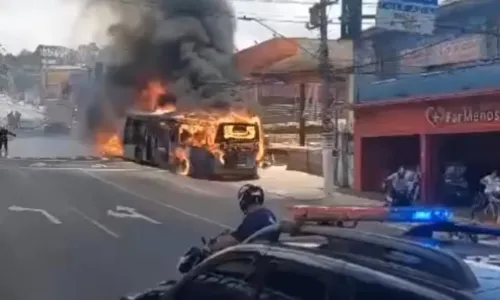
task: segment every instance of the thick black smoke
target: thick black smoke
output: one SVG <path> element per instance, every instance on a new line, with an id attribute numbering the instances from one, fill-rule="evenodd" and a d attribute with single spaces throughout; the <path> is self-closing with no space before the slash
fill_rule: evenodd
<path id="1" fill-rule="evenodd" d="M 235 20 L 232 8 L 226 0 L 160 0 L 148 8 L 145 3 L 154 3 L 143 0 L 92 0 L 88 5 L 103 4 L 107 5 L 120 14 L 120 21 L 106 28 L 111 40 L 106 52 L 108 68 L 103 82 L 95 96 L 95 101 L 87 111 L 87 122 L 90 129 L 110 123 L 117 117 L 122 117 L 127 109 L 130 108 L 139 91 L 146 87 L 147 82 L 153 79 L 162 80 L 168 83 L 169 91 L 175 95 L 178 106 L 192 106 L 209 105 L 222 101 L 230 104 L 232 97 L 226 97 L 224 91 L 228 84 L 239 79 L 233 63 Z"/>

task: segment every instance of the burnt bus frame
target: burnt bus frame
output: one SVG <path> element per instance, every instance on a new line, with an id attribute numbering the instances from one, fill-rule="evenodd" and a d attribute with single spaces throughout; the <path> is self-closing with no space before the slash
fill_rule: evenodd
<path id="1" fill-rule="evenodd" d="M 191 166 L 191 171 L 188 175 L 192 177 L 210 179 L 223 175 L 216 172 L 217 158 L 209 151 L 202 147 L 196 147 L 189 145 L 185 145 L 180 139 L 178 127 L 183 122 L 170 113 L 160 115 L 141 114 L 133 115 L 128 115 L 125 122 L 123 135 L 124 153 L 124 159 L 141 164 L 146 164 L 173 171 L 175 172 L 178 162 L 174 154 L 174 150 L 178 147 L 185 148 L 188 153 Z M 258 168 L 247 169 L 236 175 L 247 178 L 255 178 L 258 174 Z M 260 138 L 261 128 L 257 128 L 257 140 Z M 244 123 L 228 122 L 227 125 L 236 125 Z M 220 144 L 220 141 L 216 141 L 215 144 Z"/>

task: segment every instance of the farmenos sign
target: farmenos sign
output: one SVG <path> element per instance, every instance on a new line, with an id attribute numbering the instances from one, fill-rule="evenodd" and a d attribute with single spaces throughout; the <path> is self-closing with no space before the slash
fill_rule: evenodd
<path id="1" fill-rule="evenodd" d="M 435 107 L 431 106 L 433 107 L 428 107 L 425 113 L 428 122 L 434 126 L 438 126 L 455 124 L 476 123 L 485 123 L 500 122 L 500 109 L 492 108 L 484 109 L 465 106 L 458 109 L 449 110 L 442 107 Z"/>

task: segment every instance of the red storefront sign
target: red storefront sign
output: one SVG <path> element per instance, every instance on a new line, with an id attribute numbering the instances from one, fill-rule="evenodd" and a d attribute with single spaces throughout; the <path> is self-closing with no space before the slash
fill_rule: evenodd
<path id="1" fill-rule="evenodd" d="M 359 108 L 355 110 L 355 132 L 360 136 L 370 137 L 406 135 L 416 134 L 484 132 L 493 131 L 500 131 L 500 103 L 497 96 L 458 98 L 428 102 L 413 103 L 409 102 L 377 107 L 369 107 Z"/>
<path id="2" fill-rule="evenodd" d="M 431 106 L 427 108 L 425 115 L 428 122 L 434 126 L 443 126 L 449 124 L 477 123 L 500 122 L 500 109 L 491 108 L 487 109 L 476 108 L 472 107 L 464 106 L 460 108 L 451 110 L 441 106 L 435 107 L 436 106 Z"/>

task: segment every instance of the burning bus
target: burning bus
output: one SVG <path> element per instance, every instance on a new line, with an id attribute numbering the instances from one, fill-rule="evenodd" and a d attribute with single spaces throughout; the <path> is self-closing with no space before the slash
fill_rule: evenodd
<path id="1" fill-rule="evenodd" d="M 124 147 L 123 152 L 126 159 L 138 162 L 156 165 L 186 176 L 208 179 L 227 176 L 245 178 L 258 178 L 258 167 L 264 152 L 262 131 L 260 120 L 257 116 L 251 116 L 246 112 L 210 110 L 212 111 L 205 111 L 180 113 L 176 111 L 156 113 L 133 112 L 128 114 L 124 129 L 123 142 Z"/>
<path id="2" fill-rule="evenodd" d="M 166 85 L 160 81 L 152 81 L 136 96 L 133 110 L 129 110 L 125 117 L 124 125 L 119 126 L 121 132 L 102 130 L 97 132 L 96 141 L 99 154 L 109 156 L 119 156 L 132 161 L 154 165 L 171 170 L 179 174 L 198 178 L 237 177 L 249 179 L 258 177 L 258 168 L 264 156 L 264 138 L 260 118 L 252 113 L 244 106 L 230 105 L 187 107 L 177 107 L 177 99 L 174 94 L 168 92 Z"/>

